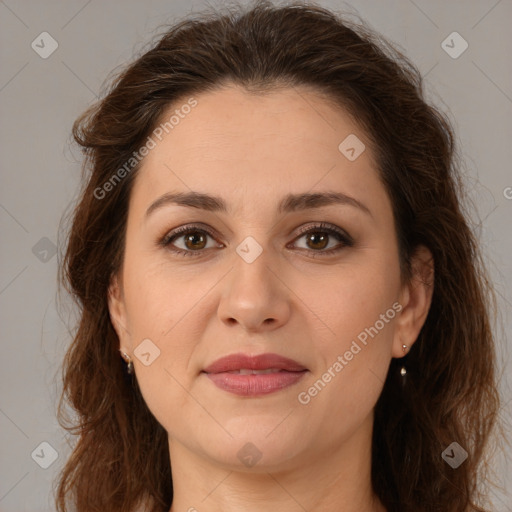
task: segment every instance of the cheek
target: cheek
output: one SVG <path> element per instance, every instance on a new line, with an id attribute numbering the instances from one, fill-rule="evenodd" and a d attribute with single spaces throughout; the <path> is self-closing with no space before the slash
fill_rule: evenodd
<path id="1" fill-rule="evenodd" d="M 131 349 L 135 357 L 134 362 L 137 380 L 148 407 L 154 412 L 168 411 L 171 403 L 174 410 L 183 404 L 185 396 L 182 386 L 188 389 L 191 376 L 189 365 L 199 336 L 197 332 L 201 298 L 206 288 L 193 286 L 182 273 L 170 272 L 168 266 L 132 252 L 125 260 L 123 275 L 128 328 Z M 163 422 L 165 418 L 156 418 Z"/>
<path id="2" fill-rule="evenodd" d="M 391 358 L 391 352 L 398 306 L 397 300 L 400 282 L 398 261 L 391 258 L 371 261 L 361 258 L 360 264 L 351 266 L 326 280 L 330 285 L 321 293 L 310 294 L 308 304 L 329 328 L 326 335 L 314 337 L 319 357 L 311 379 L 299 391 L 303 393 L 298 402 L 317 411 L 310 416 L 323 418 L 325 428 L 334 435 L 347 436 L 370 414 L 382 390 Z M 314 319 L 315 325 L 320 323 Z"/>
<path id="3" fill-rule="evenodd" d="M 316 347 L 322 354 L 320 365 L 316 367 L 310 379 L 298 391 L 298 401 L 304 409 L 309 422 L 317 423 L 313 428 L 325 433 L 326 439 L 347 439 L 359 429 L 371 413 L 382 391 L 391 358 L 391 348 L 394 330 L 394 309 L 388 303 L 383 309 L 373 305 L 372 311 L 356 309 L 353 315 L 347 310 L 337 325 L 339 335 L 335 341 Z M 377 311 L 377 316 L 372 312 Z"/>
<path id="4" fill-rule="evenodd" d="M 355 256 L 352 261 L 330 268 L 328 272 L 319 273 L 313 277 L 303 274 L 293 279 L 295 293 L 302 298 L 309 310 L 311 332 L 315 332 L 316 341 L 325 340 L 326 347 L 333 347 L 337 350 L 348 350 L 350 341 L 376 324 L 379 331 L 386 331 L 385 336 L 378 336 L 381 340 L 377 345 L 389 345 L 391 341 L 389 325 L 397 313 L 392 308 L 400 293 L 400 277 L 398 261 L 390 257 L 374 258 L 364 254 L 364 257 Z M 327 352 L 332 356 L 331 350 Z"/>
<path id="5" fill-rule="evenodd" d="M 212 276 L 204 272 L 200 279 L 192 275 L 190 270 L 173 266 L 159 255 L 133 251 L 126 259 L 123 274 L 127 315 L 133 330 L 134 343 L 140 336 L 153 338 L 157 344 L 165 341 L 166 345 L 174 339 L 173 333 L 184 322 L 190 322 L 190 316 L 198 315 L 195 310 Z M 180 346 L 185 346 L 189 336 L 181 340 Z"/>

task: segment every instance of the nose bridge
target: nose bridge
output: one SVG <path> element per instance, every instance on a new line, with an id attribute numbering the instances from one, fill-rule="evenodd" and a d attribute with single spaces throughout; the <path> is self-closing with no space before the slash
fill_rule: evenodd
<path id="1" fill-rule="evenodd" d="M 266 275 L 270 273 L 269 267 L 272 263 L 270 240 L 263 237 L 267 236 L 262 232 L 257 237 L 250 235 L 244 238 L 238 245 L 235 250 L 240 260 L 235 265 L 238 275 L 247 277 L 251 280 L 256 277 L 259 282 L 266 280 L 269 276 Z"/>
<path id="2" fill-rule="evenodd" d="M 261 239 L 266 235 L 262 232 L 260 236 L 249 235 L 240 242 L 236 248 L 236 255 L 233 269 L 228 280 L 219 305 L 219 316 L 224 322 L 239 323 L 248 330 L 257 329 L 264 325 L 279 325 L 285 321 L 289 311 L 286 289 L 277 277 L 277 272 L 271 267 L 276 267 L 271 258 L 272 249 L 267 245 L 268 238 L 260 244 L 255 236 Z"/>

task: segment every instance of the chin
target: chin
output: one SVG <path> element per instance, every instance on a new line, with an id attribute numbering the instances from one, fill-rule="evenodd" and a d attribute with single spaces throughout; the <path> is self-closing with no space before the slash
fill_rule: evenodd
<path id="1" fill-rule="evenodd" d="M 243 418 L 238 418 L 225 427 L 233 437 L 229 437 L 225 432 L 218 433 L 205 444 L 203 439 L 201 443 L 203 449 L 207 454 L 209 458 L 213 459 L 228 470 L 260 472 L 294 467 L 298 464 L 297 460 L 303 450 L 305 440 L 300 438 L 299 432 L 295 436 L 290 428 L 284 429 L 278 424 L 283 421 L 283 414 L 278 417 L 268 417 L 259 421 L 251 417 Z"/>

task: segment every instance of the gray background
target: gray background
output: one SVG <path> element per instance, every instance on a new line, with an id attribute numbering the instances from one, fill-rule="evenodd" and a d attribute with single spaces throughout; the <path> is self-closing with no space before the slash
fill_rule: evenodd
<path id="1" fill-rule="evenodd" d="M 1 368 L 0 375 L 0 512 L 54 511 L 51 487 L 68 454 L 67 435 L 54 418 L 60 390 L 60 365 L 70 338 L 56 300 L 56 247 L 63 241 L 58 236 L 60 219 L 79 189 L 80 153 L 69 145 L 72 122 L 99 94 L 102 83 L 112 70 L 126 62 L 152 39 L 155 28 L 193 11 L 225 5 L 222 1 L 199 2 L 171 1 L 30 1 L 0 0 L 0 122 L 1 160 L 0 224 L 2 241 L 0 251 Z M 512 238 L 509 233 L 512 207 L 512 176 L 510 172 L 512 157 L 512 40 L 511 36 L 512 4 L 510 0 L 435 1 L 417 0 L 358 0 L 317 2 L 325 7 L 359 13 L 374 28 L 401 47 L 423 72 L 428 99 L 448 112 L 455 127 L 466 166 L 468 189 L 477 209 L 473 218 L 499 296 L 502 327 L 497 330 L 502 374 L 503 419 L 511 421 L 510 378 L 512 371 L 506 334 L 511 331 Z M 503 491 L 496 491 L 496 512 L 512 511 L 510 454 L 500 453 L 495 462 L 496 478 Z M 30 45 L 45 30 L 58 42 L 58 50 L 43 60 Z M 468 49 L 457 58 L 451 57 L 440 44 L 455 30 L 468 42 Z M 51 462 L 50 450 L 39 443 L 48 442 L 60 455 L 46 470 L 39 465 Z M 455 40 L 453 51 L 462 47 Z"/>

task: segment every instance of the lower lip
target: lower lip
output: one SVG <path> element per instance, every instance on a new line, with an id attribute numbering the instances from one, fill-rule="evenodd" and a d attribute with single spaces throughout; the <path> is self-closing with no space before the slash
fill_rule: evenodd
<path id="1" fill-rule="evenodd" d="M 206 373 L 207 377 L 219 388 L 237 395 L 244 396 L 253 396 L 264 395 L 272 393 L 288 387 L 296 383 L 303 377 L 307 370 L 297 372 L 282 371 L 268 374 L 256 374 L 246 375 L 223 372 L 224 373 Z"/>

